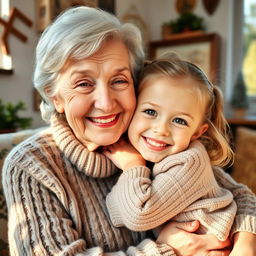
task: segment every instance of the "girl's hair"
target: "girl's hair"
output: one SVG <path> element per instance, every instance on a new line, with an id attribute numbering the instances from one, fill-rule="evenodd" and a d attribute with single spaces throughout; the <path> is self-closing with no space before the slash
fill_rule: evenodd
<path id="1" fill-rule="evenodd" d="M 41 95 L 43 100 L 40 106 L 43 119 L 48 122 L 52 116 L 56 111 L 51 98 L 55 92 L 55 85 L 60 71 L 66 62 L 71 59 L 79 60 L 93 55 L 103 44 L 106 40 L 116 38 L 122 40 L 126 46 L 129 53 L 129 60 L 132 71 L 133 79 L 137 78 L 137 74 L 143 66 L 144 56 L 143 46 L 140 32 L 136 27 L 131 24 L 121 24 L 119 20 L 113 15 L 102 10 L 83 6 L 69 9 L 59 16 L 42 34 L 36 49 L 36 62 L 34 74 L 34 85 Z"/>
<path id="2" fill-rule="evenodd" d="M 197 85 L 198 96 L 201 100 L 205 102 L 205 118 L 203 121 L 209 125 L 208 129 L 199 139 L 205 146 L 211 161 L 212 165 L 224 167 L 234 162 L 234 154 L 229 144 L 230 136 L 230 128 L 224 116 L 223 109 L 223 97 L 220 89 L 212 84 L 202 70 L 192 63 L 182 60 L 174 53 L 168 53 L 163 55 L 158 59 L 146 62 L 140 75 L 139 82 L 140 83 L 139 90 L 145 83 L 156 76 L 162 76 L 174 78 L 182 78 L 188 76 L 194 80 L 193 86 Z"/>

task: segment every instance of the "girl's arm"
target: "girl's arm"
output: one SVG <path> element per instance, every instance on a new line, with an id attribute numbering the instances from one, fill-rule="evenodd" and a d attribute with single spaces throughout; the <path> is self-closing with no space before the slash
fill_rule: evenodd
<path id="1" fill-rule="evenodd" d="M 125 226 L 132 230 L 139 231 L 148 230 L 157 227 L 179 213 L 195 201 L 206 194 L 216 183 L 208 157 L 207 152 L 201 144 L 194 144 L 191 148 L 184 152 L 174 155 L 168 157 L 154 167 L 155 178 L 153 177 L 150 169 L 144 166 L 136 166 L 124 171 L 116 184 L 108 195 L 106 200 L 109 213 L 112 221 L 115 226 Z M 113 159 L 113 155 L 119 157 L 115 159 L 115 163 L 120 159 L 123 152 L 123 148 L 111 148 L 110 152 L 106 152 L 106 155 Z"/>

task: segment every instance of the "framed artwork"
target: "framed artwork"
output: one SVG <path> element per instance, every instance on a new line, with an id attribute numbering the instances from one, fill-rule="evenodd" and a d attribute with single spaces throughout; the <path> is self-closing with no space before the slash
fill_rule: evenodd
<path id="1" fill-rule="evenodd" d="M 36 0 L 36 27 L 38 32 L 42 32 L 51 22 L 54 16 L 55 12 L 55 6 L 54 1 L 48 0 Z"/>
<path id="2" fill-rule="evenodd" d="M 115 14 L 115 0 L 53 0 L 36 0 L 36 12 L 37 28 L 38 32 L 42 32 L 52 21 L 56 16 L 66 9 L 71 7 L 83 5 L 86 6 L 94 7 L 98 7 L 114 14 Z"/>
<path id="3" fill-rule="evenodd" d="M 115 0 L 98 0 L 98 7 L 113 14 L 115 14 Z"/>
<path id="4" fill-rule="evenodd" d="M 174 52 L 178 54 L 178 56 L 188 61 L 193 63 L 201 68 L 205 73 L 208 77 L 211 82 L 215 83 L 219 82 L 219 65 L 220 43 L 220 39 L 219 35 L 215 33 L 205 34 L 204 33 L 198 34 L 189 34 L 184 33 L 183 35 L 178 35 L 173 37 L 173 39 L 158 41 L 150 42 L 149 47 L 149 58 L 153 59 L 168 51 Z"/>

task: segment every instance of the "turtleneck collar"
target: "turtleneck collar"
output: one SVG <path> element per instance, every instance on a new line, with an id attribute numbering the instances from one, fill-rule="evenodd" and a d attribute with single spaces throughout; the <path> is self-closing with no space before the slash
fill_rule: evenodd
<path id="1" fill-rule="evenodd" d="M 117 169 L 111 161 L 107 157 L 100 153 L 96 152 L 90 152 L 85 145 L 82 144 L 75 136 L 73 132 L 67 122 L 64 115 L 56 114 L 51 119 L 51 128 L 55 142 L 63 153 L 73 164 L 77 166 L 78 170 L 84 172 L 88 176 L 98 178 L 102 178 L 110 176 L 114 174 Z"/>

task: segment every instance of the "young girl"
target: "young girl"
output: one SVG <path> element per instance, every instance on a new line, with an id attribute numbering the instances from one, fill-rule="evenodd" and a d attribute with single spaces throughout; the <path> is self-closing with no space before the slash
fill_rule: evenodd
<path id="1" fill-rule="evenodd" d="M 217 183 L 214 176 L 213 168 L 224 167 L 233 161 L 233 154 L 228 141 L 228 126 L 223 114 L 223 102 L 220 90 L 211 83 L 200 69 L 191 63 L 180 59 L 174 54 L 169 54 L 159 59 L 154 61 L 145 66 L 140 79 L 137 107 L 128 131 L 129 140 L 133 146 L 123 140 L 107 148 L 104 153 L 120 168 L 124 171 L 108 196 L 106 200 L 111 220 L 116 227 L 125 226 L 132 230 L 142 231 L 156 228 L 170 219 L 181 222 L 193 220 L 199 220 L 201 225 L 198 232 L 214 234 L 218 239 L 223 241 L 227 239 L 231 230 L 231 234 L 237 231 L 231 229 L 236 212 L 236 205 L 233 200 L 232 194 L 227 190 L 220 187 Z M 145 160 L 155 163 L 152 171 L 146 167 Z"/>

